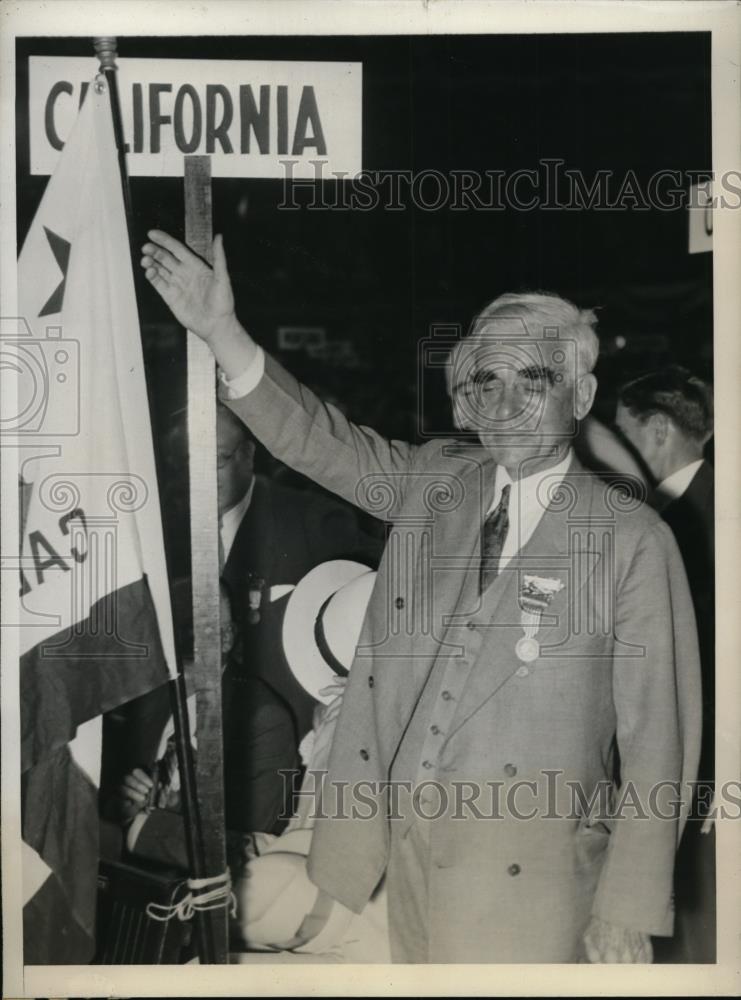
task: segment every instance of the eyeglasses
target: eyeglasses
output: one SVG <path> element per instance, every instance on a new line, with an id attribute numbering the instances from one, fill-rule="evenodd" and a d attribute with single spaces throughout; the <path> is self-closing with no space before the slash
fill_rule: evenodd
<path id="1" fill-rule="evenodd" d="M 235 458 L 245 447 L 245 442 L 242 442 L 229 452 L 219 451 L 217 453 L 217 469 L 223 469 L 232 462 Z"/>

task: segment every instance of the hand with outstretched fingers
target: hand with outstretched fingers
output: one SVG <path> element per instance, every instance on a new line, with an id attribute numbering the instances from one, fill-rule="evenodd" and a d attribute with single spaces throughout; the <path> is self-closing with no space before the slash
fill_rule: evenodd
<path id="1" fill-rule="evenodd" d="M 222 326 L 234 319 L 234 299 L 228 273 L 222 235 L 217 235 L 213 242 L 213 268 L 177 239 L 160 230 L 149 230 L 149 241 L 143 245 L 141 262 L 147 278 L 182 325 L 208 343 Z"/>

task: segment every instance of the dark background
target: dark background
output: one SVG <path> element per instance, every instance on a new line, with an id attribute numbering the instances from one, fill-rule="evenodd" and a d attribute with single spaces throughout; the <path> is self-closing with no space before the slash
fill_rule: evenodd
<path id="1" fill-rule="evenodd" d="M 424 211 L 407 204 L 404 211 L 281 211 L 283 181 L 218 179 L 214 181 L 214 230 L 223 232 L 241 320 L 269 350 L 281 325 L 322 326 L 330 339 L 346 338 L 356 346 L 357 367 L 331 367 L 294 352 L 284 358 L 291 369 L 343 405 L 350 415 L 394 436 L 418 437 L 417 397 L 418 345 L 436 322 L 467 326 L 476 310 L 505 290 L 547 289 L 599 310 L 602 353 L 597 414 L 611 420 L 615 385 L 626 373 L 673 358 L 708 376 L 712 362 L 712 254 L 687 254 L 687 210 L 559 211 Z M 705 171 L 711 170 L 710 34 L 668 34 L 303 38 L 119 38 L 119 56 L 156 58 L 348 60 L 363 64 L 363 167 L 367 170 L 506 170 L 535 167 L 543 158 L 560 158 L 590 179 L 597 170 L 634 171 L 643 184 L 656 170 Z M 184 402 L 184 342 L 153 290 L 136 274 L 156 423 L 161 428 Z M 18 237 L 21 244 L 47 181 L 28 171 L 27 80 L 29 54 L 91 55 L 92 39 L 18 39 Z M 180 236 L 183 231 L 183 193 L 180 179 L 131 179 L 136 245 L 154 225 Z M 448 414 L 440 374 L 427 378 L 424 405 L 427 426 L 445 426 Z"/>

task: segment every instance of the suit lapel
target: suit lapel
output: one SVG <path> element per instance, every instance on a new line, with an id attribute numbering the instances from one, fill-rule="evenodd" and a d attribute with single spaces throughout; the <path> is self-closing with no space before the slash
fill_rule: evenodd
<path id="1" fill-rule="evenodd" d="M 515 653 L 515 644 L 524 635 L 520 602 L 520 593 L 526 574 L 558 579 L 564 583 L 564 588 L 554 599 L 543 619 L 544 625 L 556 615 L 569 615 L 569 606 L 586 582 L 596 563 L 587 552 L 571 552 L 570 527 L 576 504 L 587 523 L 593 502 L 594 479 L 574 460 L 568 471 L 563 487 L 551 501 L 529 541 L 503 570 L 483 597 L 481 610 L 476 618 L 489 623 L 478 662 L 463 693 L 450 733 L 457 731 L 523 664 Z M 566 503 L 569 497 L 576 498 L 574 503 Z M 536 662 L 529 669 L 537 669 Z"/>
<path id="2" fill-rule="evenodd" d="M 234 590 L 243 585 L 247 575 L 251 573 L 267 580 L 270 575 L 269 554 L 272 550 L 272 542 L 273 528 L 272 515 L 264 483 L 256 476 L 250 504 L 238 528 L 222 574 L 225 581 Z"/>
<path id="3" fill-rule="evenodd" d="M 451 651 L 447 637 L 462 609 L 475 609 L 478 603 L 478 584 L 481 555 L 481 531 L 484 518 L 493 495 L 496 464 L 482 448 L 453 445 L 445 456 L 455 460 L 459 466 L 465 461 L 460 476 L 462 499 L 459 507 L 443 514 L 437 512 L 433 534 L 432 573 L 427 573 L 422 560 L 418 559 L 415 575 L 417 592 L 426 587 L 431 590 L 433 626 L 437 640 L 432 658 L 413 658 L 414 700 L 418 698 L 435 660 Z"/>
<path id="4" fill-rule="evenodd" d="M 397 762 L 397 756 L 409 751 L 412 745 L 404 743 L 407 732 L 414 724 L 415 712 L 431 672 L 438 659 L 444 659 L 461 647 L 447 639 L 463 608 L 475 611 L 478 601 L 478 581 L 482 519 L 492 495 L 496 465 L 482 448 L 455 444 L 445 449 L 444 456 L 451 462 L 445 469 L 461 486 L 461 501 L 452 509 L 434 512 L 427 555 L 419 544 L 413 574 L 414 600 L 418 601 L 421 594 L 430 604 L 429 622 L 420 631 L 417 619 L 413 633 L 406 638 L 406 646 L 389 661 L 388 683 L 381 682 L 377 689 L 379 728 L 383 758 L 391 768 Z M 399 656 L 408 651 L 404 670 L 399 670 Z M 416 510 L 416 500 L 410 499 L 409 510 Z M 428 496 L 423 501 L 429 518 Z M 393 560 L 395 555 L 387 551 L 386 558 Z"/>
<path id="5" fill-rule="evenodd" d="M 461 485 L 461 502 L 452 510 L 435 511 L 426 553 L 424 544 L 417 544 L 412 583 L 414 601 L 429 602 L 429 618 L 414 621 L 414 630 L 401 642 L 395 638 L 393 655 L 386 660 L 382 652 L 376 665 L 380 680 L 376 690 L 377 707 L 384 758 L 393 761 L 408 728 L 431 671 L 438 658 L 447 656 L 460 646 L 450 645 L 446 638 L 460 608 L 476 607 L 482 513 L 488 505 L 486 499 L 492 495 L 495 464 L 480 447 L 453 445 L 443 453 L 451 464 L 445 468 Z M 374 626 L 383 633 L 388 627 L 385 614 L 393 614 L 392 604 L 397 594 L 394 590 L 387 595 L 389 612 L 381 611 L 381 620 Z M 393 563 L 402 556 L 388 549 L 385 556 L 387 576 L 395 578 Z M 410 498 L 409 510 L 417 510 L 416 502 Z M 421 501 L 429 515 L 428 498 Z"/>

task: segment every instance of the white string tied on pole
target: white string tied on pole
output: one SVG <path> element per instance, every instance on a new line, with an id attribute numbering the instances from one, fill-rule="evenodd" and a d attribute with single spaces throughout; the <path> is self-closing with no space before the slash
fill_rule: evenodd
<path id="1" fill-rule="evenodd" d="M 231 889 L 231 878 L 228 871 L 219 875 L 207 878 L 187 880 L 188 892 L 178 903 L 169 904 L 147 903 L 146 914 L 154 920 L 165 922 L 175 917 L 182 921 L 190 920 L 194 913 L 228 907 L 231 917 L 236 916 L 237 908 L 236 898 Z"/>

